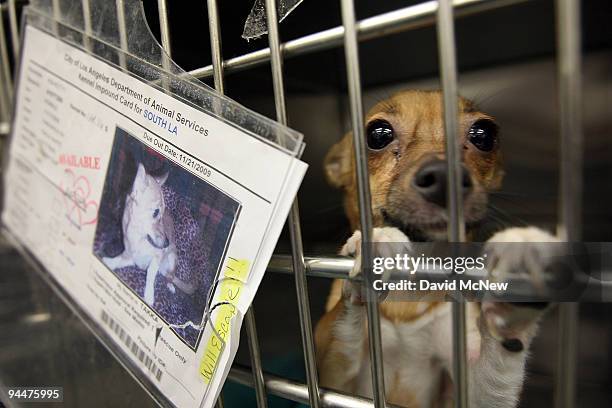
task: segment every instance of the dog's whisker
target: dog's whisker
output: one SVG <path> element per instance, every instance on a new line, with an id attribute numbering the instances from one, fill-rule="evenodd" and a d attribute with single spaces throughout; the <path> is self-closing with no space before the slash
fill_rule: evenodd
<path id="1" fill-rule="evenodd" d="M 498 89 L 494 92 L 490 90 L 480 89 L 472 96 L 470 98 L 475 104 L 477 106 L 482 106 L 487 104 L 503 95 L 512 88 L 507 87 Z"/>
<path id="2" fill-rule="evenodd" d="M 515 221 L 519 223 L 521 225 L 525 226 L 529 224 L 527 221 L 515 215 L 510 214 L 506 211 L 490 203 L 489 203 L 487 207 L 491 210 L 504 217 L 508 220 L 511 221 Z"/>
<path id="3" fill-rule="evenodd" d="M 488 195 L 498 197 L 504 197 L 519 198 L 524 199 L 532 196 L 521 192 L 505 190 L 492 190 L 487 192 Z M 538 197 L 547 198 L 554 198 L 557 197 L 553 194 L 542 194 Z"/>
<path id="4" fill-rule="evenodd" d="M 519 192 L 505 191 L 501 191 L 497 190 L 495 191 L 488 191 L 487 193 L 488 195 L 498 197 L 496 196 L 503 197 L 512 197 L 525 198 L 529 195 Z"/>

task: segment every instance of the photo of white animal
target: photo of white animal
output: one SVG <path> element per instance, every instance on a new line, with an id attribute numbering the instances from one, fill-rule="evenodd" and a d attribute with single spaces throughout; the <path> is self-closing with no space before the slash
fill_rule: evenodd
<path id="1" fill-rule="evenodd" d="M 222 270 L 232 236 L 241 208 L 240 202 L 195 173 L 168 158 L 122 128 L 117 127 L 98 210 L 96 228 L 92 249 L 93 255 L 100 261 L 97 267 L 111 273 L 135 296 L 124 299 L 127 304 L 139 303 L 146 306 L 167 324 L 186 345 L 195 350 L 202 336 L 206 312 L 210 305 L 210 295 Z"/>
<path id="2" fill-rule="evenodd" d="M 147 174 L 143 165 L 139 162 L 137 172 L 132 189 L 126 198 L 125 207 L 122 220 L 124 251 L 116 257 L 104 257 L 103 262 L 112 270 L 134 265 L 140 269 L 147 271 L 144 295 L 144 299 L 147 304 L 152 305 L 155 299 L 155 279 L 159 273 L 167 278 L 169 290 L 174 293 L 177 287 L 187 294 L 192 294 L 195 289 L 194 285 L 182 281 L 175 276 L 177 257 L 177 252 L 173 219 L 166 207 L 162 191 L 162 185 L 166 182 L 169 172 L 157 178 Z"/>

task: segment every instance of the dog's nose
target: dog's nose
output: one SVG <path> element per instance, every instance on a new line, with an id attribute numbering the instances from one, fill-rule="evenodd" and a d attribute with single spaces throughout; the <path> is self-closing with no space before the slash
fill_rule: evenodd
<path id="1" fill-rule="evenodd" d="M 447 166 L 445 161 L 437 160 L 424 164 L 417 172 L 413 180 L 413 185 L 415 189 L 425 200 L 444 208 L 447 206 Z M 472 182 L 469 173 L 463 165 L 461 168 L 462 192 L 464 197 L 468 194 L 472 187 Z"/>

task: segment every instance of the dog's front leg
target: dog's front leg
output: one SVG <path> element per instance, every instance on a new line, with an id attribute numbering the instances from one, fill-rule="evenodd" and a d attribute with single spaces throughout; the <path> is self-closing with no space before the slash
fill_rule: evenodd
<path id="1" fill-rule="evenodd" d="M 549 307 L 549 303 L 511 303 L 486 301 L 481 304 L 480 315 L 477 319 L 481 340 L 480 349 L 471 354 L 469 369 L 469 395 L 471 407 L 486 407 L 513 408 L 517 406 L 524 381 L 526 360 L 531 342 L 537 331 L 539 320 Z M 554 236 L 536 228 L 512 228 L 496 234 L 488 241 L 486 252 L 494 260 L 488 268 L 490 277 L 503 280 L 513 274 L 528 276 L 536 286 L 543 283 L 550 256 L 557 246 L 542 244 L 548 242 L 559 242 Z"/>
<path id="2" fill-rule="evenodd" d="M 157 258 L 153 258 L 147 269 L 146 281 L 144 291 L 144 300 L 148 305 L 152 306 L 154 301 L 154 293 L 155 279 L 157 274 L 159 270 L 159 261 Z"/>
<path id="3" fill-rule="evenodd" d="M 342 297 L 336 304 L 319 322 L 316 329 L 315 338 L 317 349 L 317 354 L 322 386 L 329 388 L 362 395 L 371 395 L 371 389 L 359 389 L 358 378 L 362 370 L 368 370 L 363 363 L 367 361 L 366 350 L 367 333 L 366 326 L 366 315 L 362 297 L 362 285 L 352 280 L 343 280 L 342 285 Z M 372 240 L 377 243 L 385 243 L 376 247 L 376 252 L 386 253 L 397 249 L 392 243 L 398 243 L 403 247 L 408 241 L 407 237 L 396 228 L 374 228 Z M 340 255 L 349 256 L 355 259 L 354 265 L 350 273 L 350 278 L 354 278 L 361 273 L 361 231 L 356 231 L 342 248 Z"/>
<path id="4" fill-rule="evenodd" d="M 342 286 L 342 295 L 334 307 L 318 322 L 315 333 L 315 338 L 321 385 L 324 387 L 353 393 L 357 391 L 355 381 L 362 367 L 365 336 L 365 315 L 363 306 L 360 300 L 360 287 L 349 280 L 339 281 L 333 282 Z M 358 250 L 361 242 L 361 235 L 358 230 L 347 242 L 341 250 L 340 255 L 355 257 L 355 264 L 349 275 L 353 277 L 360 273 L 360 258 Z"/>
<path id="5" fill-rule="evenodd" d="M 102 260 L 105 265 L 113 271 L 121 268 L 134 265 L 134 261 L 128 253 L 128 251 L 123 251 L 121 254 L 115 257 L 103 257 Z"/>
<path id="6" fill-rule="evenodd" d="M 355 381 L 362 368 L 365 336 L 364 324 L 365 320 L 364 307 L 351 302 L 350 298 L 342 298 L 335 307 L 322 318 L 317 325 L 315 337 L 321 385 L 324 387 L 353 393 L 357 391 Z"/>
<path id="7" fill-rule="evenodd" d="M 535 325 L 521 334 L 522 340 L 510 339 L 501 340 L 493 336 L 490 329 L 484 320 L 480 320 L 480 348 L 473 350 L 468 344 L 468 389 L 469 406 L 475 408 L 517 408 L 524 380 L 526 360 L 528 355 L 528 347 L 536 331 Z M 475 341 L 468 336 L 468 343 Z"/>

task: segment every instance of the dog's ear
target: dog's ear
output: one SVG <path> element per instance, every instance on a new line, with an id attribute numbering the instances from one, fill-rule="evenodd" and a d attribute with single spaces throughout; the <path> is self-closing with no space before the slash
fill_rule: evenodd
<path id="1" fill-rule="evenodd" d="M 133 186 L 133 191 L 137 192 L 141 190 L 146 184 L 146 171 L 142 163 L 139 163 L 136 175 Z"/>
<path id="2" fill-rule="evenodd" d="M 169 175 L 169 171 L 166 172 L 166 173 L 160 176 L 156 177 L 155 178 L 159 185 L 163 185 L 166 182 Z"/>
<path id="3" fill-rule="evenodd" d="M 350 184 L 352 173 L 352 134 L 348 133 L 337 143 L 329 150 L 324 160 L 324 167 L 327 180 L 331 185 L 337 188 L 344 188 Z"/>

